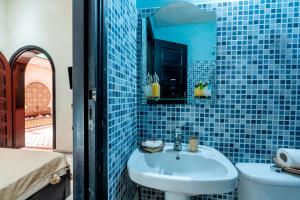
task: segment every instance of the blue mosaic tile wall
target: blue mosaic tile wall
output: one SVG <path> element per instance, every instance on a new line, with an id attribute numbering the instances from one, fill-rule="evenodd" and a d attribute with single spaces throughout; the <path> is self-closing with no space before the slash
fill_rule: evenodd
<path id="1" fill-rule="evenodd" d="M 267 163 L 271 162 L 271 156 L 275 154 L 276 150 L 281 147 L 292 148 L 300 148 L 300 17 L 299 6 L 300 0 L 248 0 L 250 1 L 228 2 L 198 5 L 202 10 L 215 10 L 217 14 L 217 50 L 216 73 L 216 103 L 203 102 L 193 105 L 145 105 L 141 103 L 142 87 L 143 81 L 141 77 L 144 71 L 141 61 L 141 18 L 152 15 L 157 8 L 142 9 L 138 10 L 137 44 L 138 78 L 139 108 L 138 119 L 138 140 L 149 138 L 162 138 L 168 142 L 172 142 L 171 133 L 175 127 L 182 127 L 185 133 L 184 138 L 186 143 L 190 135 L 195 135 L 199 136 L 201 144 L 213 147 L 219 150 L 233 162 L 246 162 Z M 162 193 L 151 189 L 143 188 L 143 199 L 161 199 Z M 202 196 L 194 199 L 236 199 L 236 193 L 212 196 Z"/>
<path id="2" fill-rule="evenodd" d="M 136 50 L 136 43 L 137 13 L 135 0 L 109 0 L 106 15 L 107 38 L 108 48 L 107 54 L 108 94 L 108 168 L 108 200 L 132 200 L 137 187 L 129 178 L 126 168 L 128 159 L 132 152 L 136 147 L 137 119 L 137 91 Z"/>

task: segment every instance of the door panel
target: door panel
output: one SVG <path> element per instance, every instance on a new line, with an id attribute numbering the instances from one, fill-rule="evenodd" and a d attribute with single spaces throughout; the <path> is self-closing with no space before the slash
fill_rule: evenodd
<path id="1" fill-rule="evenodd" d="M 106 117 L 106 108 L 105 96 L 106 92 L 103 90 L 106 86 L 106 73 L 103 64 L 104 63 L 103 56 L 107 54 L 103 52 L 104 22 L 103 0 L 95 1 L 91 1 L 73 0 L 73 21 L 78 22 L 73 24 L 73 81 L 73 97 L 73 115 L 74 141 L 73 145 L 74 161 L 74 199 L 87 199 L 91 200 L 98 199 L 107 199 L 107 180 L 106 148 L 106 131 L 105 127 Z"/>
<path id="2" fill-rule="evenodd" d="M 166 100 L 162 101 L 159 100 L 155 102 L 151 101 L 147 103 L 164 104 L 183 104 L 187 101 L 180 99 L 186 98 L 187 86 L 187 57 L 188 49 L 187 45 L 178 43 L 171 42 L 163 40 L 155 39 L 154 42 L 155 55 L 154 58 L 154 66 L 148 66 L 148 73 L 153 71 L 158 75 L 160 79 L 161 93 L 161 98 L 172 99 L 178 99 L 179 100 L 175 100 L 167 101 Z M 152 67 L 155 69 L 150 69 Z"/>
<path id="3" fill-rule="evenodd" d="M 0 147 L 11 147 L 13 146 L 12 141 L 12 118 L 11 113 L 12 115 L 11 94 L 11 73 L 9 65 L 6 59 L 2 53 L 0 51 Z"/>
<path id="4" fill-rule="evenodd" d="M 26 64 L 22 63 L 15 63 L 14 68 L 12 74 L 12 79 L 13 81 L 12 86 L 13 108 L 13 127 L 14 143 L 14 147 L 17 148 L 21 148 L 25 146 L 25 94 L 24 90 L 25 86 L 25 79 L 24 81 Z"/>
<path id="5" fill-rule="evenodd" d="M 25 73 L 26 67 L 31 59 L 36 56 L 37 53 L 33 51 L 27 51 L 13 57 L 15 58 L 11 61 L 12 75 L 12 124 L 13 140 L 14 148 L 20 148 L 25 147 Z"/>
<path id="6" fill-rule="evenodd" d="M 96 1 L 86 0 L 88 1 L 77 0 L 73 0 L 73 21 L 79 22 L 74 24 L 73 31 L 74 44 L 73 59 L 73 81 L 74 86 L 73 93 L 73 107 L 74 145 L 74 199 L 107 199 L 107 189 L 106 165 L 105 148 L 104 150 L 106 130 L 103 130 L 104 122 L 103 118 L 106 112 L 103 109 L 103 95 L 102 87 L 106 85 L 103 79 L 104 73 L 102 64 L 104 55 L 102 43 L 103 37 L 103 1 L 102 0 Z"/>

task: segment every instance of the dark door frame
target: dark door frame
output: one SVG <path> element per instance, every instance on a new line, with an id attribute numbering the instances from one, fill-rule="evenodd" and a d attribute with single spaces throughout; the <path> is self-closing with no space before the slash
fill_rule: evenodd
<path id="1" fill-rule="evenodd" d="M 18 60 L 24 53 L 28 52 L 32 53 L 33 56 L 41 53 L 45 55 L 48 59 L 50 63 L 52 71 L 52 96 L 53 94 L 52 101 L 52 111 L 53 117 L 52 121 L 53 125 L 53 137 L 52 148 L 56 150 L 56 95 L 55 74 L 55 67 L 54 62 L 52 58 L 47 51 L 43 49 L 40 47 L 32 45 L 28 45 L 21 48 L 16 51 L 11 57 L 9 62 L 11 67 L 12 78 L 12 95 L 14 95 L 15 89 L 16 89 L 14 85 L 16 83 L 14 79 L 14 70 L 17 70 L 16 65 Z M 18 120 L 15 119 L 16 108 L 16 104 L 14 96 L 12 96 L 12 119 L 13 127 L 12 125 L 13 139 L 14 147 L 17 148 L 23 147 L 18 145 L 15 137 L 16 131 L 16 124 Z M 26 66 L 32 57 L 25 61 L 27 62 Z"/>
<path id="2" fill-rule="evenodd" d="M 9 64 L 5 56 L 0 52 L 0 68 L 2 64 L 4 69 L 5 83 L 5 93 L 6 97 L 5 100 L 1 99 L 3 100 L 0 99 L 0 101 L 4 101 L 6 102 L 6 110 L 4 111 L 1 110 L 1 112 L 4 112 L 6 117 L 6 126 L 6 133 L 5 137 L 6 143 L 4 147 L 11 148 L 13 147 L 12 132 L 12 108 L 11 89 L 11 72 Z"/>
<path id="3" fill-rule="evenodd" d="M 106 129 L 106 108 L 107 104 L 106 99 L 106 65 L 105 34 L 104 17 L 105 0 L 73 0 L 73 110 L 73 128 L 74 180 L 74 199 L 82 200 L 87 199 L 107 199 L 107 167 L 106 154 L 107 156 L 106 137 L 107 133 Z"/>

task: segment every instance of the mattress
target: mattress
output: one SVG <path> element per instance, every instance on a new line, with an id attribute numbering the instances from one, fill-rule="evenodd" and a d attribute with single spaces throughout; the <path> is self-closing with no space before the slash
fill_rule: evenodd
<path id="1" fill-rule="evenodd" d="M 35 193 L 41 189 L 48 185 L 50 180 L 54 174 L 61 176 L 65 175 L 67 172 L 68 163 L 64 155 L 60 153 L 53 152 L 35 151 L 24 150 L 14 149 L 6 149 L 0 148 L 0 199 L 10 199 L 23 200 L 28 198 Z"/>

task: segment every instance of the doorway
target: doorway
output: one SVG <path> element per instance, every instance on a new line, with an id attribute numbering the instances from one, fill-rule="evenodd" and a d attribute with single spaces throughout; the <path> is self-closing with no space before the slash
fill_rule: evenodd
<path id="1" fill-rule="evenodd" d="M 15 148 L 25 148 L 50 150 L 56 148 L 56 132 L 55 91 L 55 69 L 53 61 L 49 54 L 42 48 L 35 46 L 27 46 L 18 50 L 12 57 L 10 61 L 12 76 L 12 122 L 13 142 Z"/>

